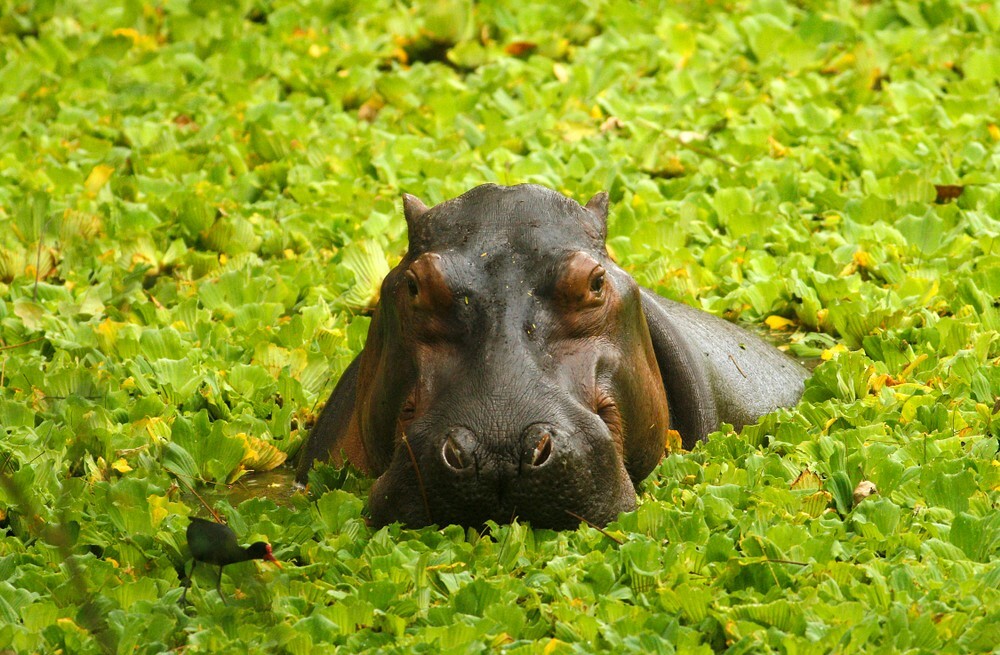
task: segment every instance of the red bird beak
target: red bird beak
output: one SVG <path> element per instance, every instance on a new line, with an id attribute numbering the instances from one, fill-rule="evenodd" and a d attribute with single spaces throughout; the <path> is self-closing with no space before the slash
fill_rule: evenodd
<path id="1" fill-rule="evenodd" d="M 282 564 L 273 556 L 270 545 L 268 545 L 264 559 L 266 561 L 268 561 L 276 565 L 279 569 L 283 569 Z"/>

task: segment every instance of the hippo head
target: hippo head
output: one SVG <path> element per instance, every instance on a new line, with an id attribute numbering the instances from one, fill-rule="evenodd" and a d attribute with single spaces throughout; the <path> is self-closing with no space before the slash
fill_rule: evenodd
<path id="1" fill-rule="evenodd" d="M 413 196 L 404 196 L 404 210 L 409 230 L 409 250 L 384 280 L 365 347 L 357 362 L 356 392 L 342 445 L 351 462 L 377 477 L 369 501 L 374 523 L 481 525 L 486 519 L 504 523 L 516 517 L 539 527 L 563 528 L 578 525 L 580 518 L 602 525 L 635 505 L 635 485 L 650 472 L 663 454 L 669 410 L 636 282 L 609 258 L 605 245 L 608 199 L 602 192 L 584 206 L 554 191 L 533 184 L 508 187 L 486 184 L 430 209 Z"/>

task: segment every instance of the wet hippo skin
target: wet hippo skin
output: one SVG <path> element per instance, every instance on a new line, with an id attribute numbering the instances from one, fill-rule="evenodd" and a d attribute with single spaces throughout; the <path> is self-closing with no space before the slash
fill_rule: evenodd
<path id="1" fill-rule="evenodd" d="M 368 504 L 376 526 L 398 521 L 414 526 L 454 523 L 477 526 L 490 519 L 503 523 L 516 517 L 537 527 L 574 528 L 581 517 L 600 526 L 636 505 L 635 487 L 663 457 L 667 428 L 678 429 L 688 449 L 725 421 L 739 428 L 778 407 L 794 404 L 802 393 L 806 371 L 793 360 L 755 336 L 713 315 L 660 297 L 643 288 L 611 260 L 605 248 L 608 196 L 600 193 L 584 206 L 545 187 L 483 185 L 430 209 L 414 196 L 403 196 L 410 245 L 402 261 L 385 277 L 364 350 L 346 369 L 312 431 L 300 459 L 296 480 L 304 483 L 315 460 L 347 461 L 376 478 Z"/>

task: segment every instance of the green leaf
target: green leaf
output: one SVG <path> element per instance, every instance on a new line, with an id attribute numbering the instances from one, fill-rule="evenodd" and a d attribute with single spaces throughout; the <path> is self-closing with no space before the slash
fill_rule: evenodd
<path id="1" fill-rule="evenodd" d="M 800 635 L 804 634 L 806 626 L 803 610 L 800 605 L 791 603 L 786 600 L 779 600 L 764 604 L 752 604 L 740 605 L 732 609 L 733 616 L 752 621 L 761 625 L 776 628 L 784 632 Z"/>
<path id="2" fill-rule="evenodd" d="M 906 239 L 908 243 L 924 255 L 932 255 L 936 253 L 949 241 L 945 239 L 944 222 L 931 211 L 920 217 L 909 215 L 897 222 L 896 226 Z"/>
<path id="3" fill-rule="evenodd" d="M 956 515 L 949 534 L 950 542 L 964 551 L 970 559 L 980 562 L 989 562 L 994 560 L 1000 548 L 1000 515 L 994 512 L 984 517 L 978 518 L 963 512 Z"/>

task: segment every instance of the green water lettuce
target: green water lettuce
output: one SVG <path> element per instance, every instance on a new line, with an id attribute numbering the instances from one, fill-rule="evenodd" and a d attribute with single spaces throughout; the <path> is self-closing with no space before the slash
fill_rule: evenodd
<path id="1" fill-rule="evenodd" d="M 157 3 L 30 0 L 0 4 L 0 535 L 0 651 L 89 653 L 368 652 L 528 653 L 987 652 L 1000 641 L 1000 365 L 1000 128 L 993 107 L 1000 105 L 1000 12 L 994 4 L 944 0 L 904 2 L 560 3 L 233 0 L 169 0 Z M 290 490 L 288 468 L 331 388 L 363 343 L 381 278 L 406 248 L 401 191 L 435 204 L 484 182 L 545 184 L 582 201 L 605 189 L 612 199 L 608 250 L 641 284 L 760 331 L 816 368 L 802 401 L 736 433 L 725 426 L 692 452 L 672 452 L 641 487 L 639 507 L 605 528 L 556 533 L 520 524 L 371 531 L 365 520 L 369 482 L 350 469 L 315 469 L 308 495 Z M 245 543 L 268 540 L 285 569 L 243 563 L 225 567 L 223 604 L 211 571 L 200 571 L 181 607 L 187 515 L 208 516 L 210 506 Z"/>

